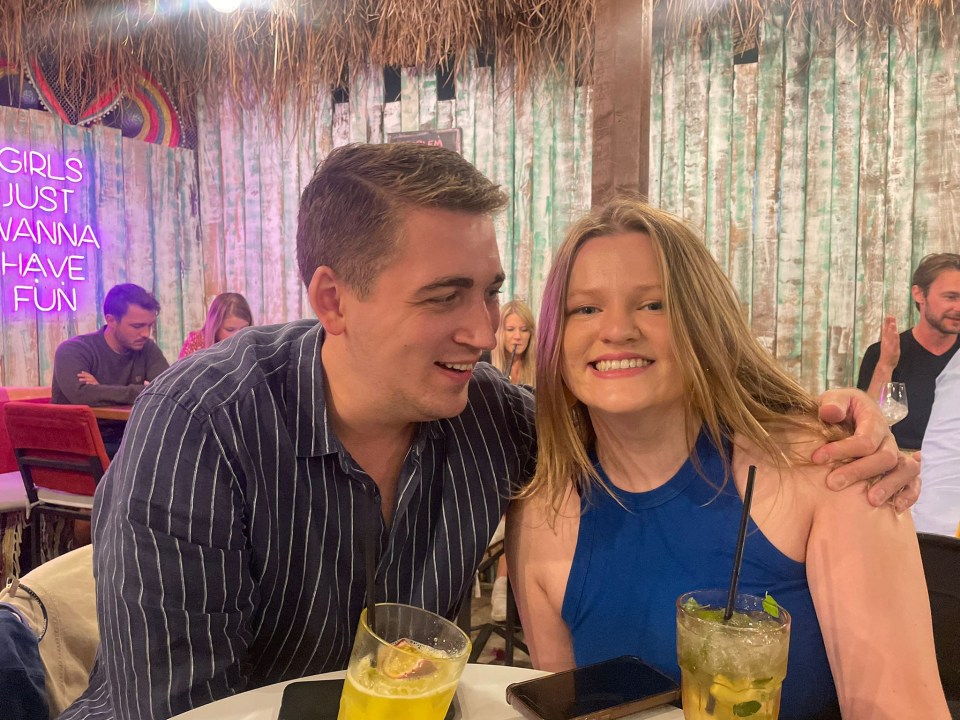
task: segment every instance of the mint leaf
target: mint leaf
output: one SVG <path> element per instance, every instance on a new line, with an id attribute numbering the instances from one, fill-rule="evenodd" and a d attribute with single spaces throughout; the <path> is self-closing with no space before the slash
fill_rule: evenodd
<path id="1" fill-rule="evenodd" d="M 779 618 L 780 612 L 780 607 L 774 598 L 767 592 L 762 603 L 763 608 L 766 613 L 775 618 Z"/>
<path id="2" fill-rule="evenodd" d="M 682 607 L 687 611 L 692 613 L 698 610 L 702 607 L 693 597 L 689 597 L 683 604 Z"/>
<path id="3" fill-rule="evenodd" d="M 750 701 L 739 703 L 733 706 L 733 712 L 736 717 L 748 717 L 758 712 L 761 708 L 761 702 L 755 701 Z"/>

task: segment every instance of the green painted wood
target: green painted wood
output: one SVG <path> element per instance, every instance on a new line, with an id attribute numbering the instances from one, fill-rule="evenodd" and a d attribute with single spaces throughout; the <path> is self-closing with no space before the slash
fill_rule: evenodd
<path id="1" fill-rule="evenodd" d="M 264 134 L 264 117 L 262 111 L 244 112 L 241 123 L 241 138 L 243 145 L 242 184 L 243 188 L 242 207 L 244 232 L 243 241 L 242 270 L 244 274 L 244 291 L 238 291 L 228 287 L 227 291 L 242 292 L 249 302 L 252 312 L 263 318 L 266 300 L 264 293 L 264 276 L 268 271 L 263 264 L 264 246 L 269 243 L 269 238 L 264 237 L 264 220 L 262 209 L 263 182 L 264 178 L 261 157 L 269 152 L 270 138 Z"/>
<path id="2" fill-rule="evenodd" d="M 783 366 L 795 377 L 799 378 L 802 370 L 803 333 L 802 302 L 805 287 L 804 269 L 805 263 L 805 212 L 804 195 L 807 177 L 808 73 L 809 52 L 808 35 L 801 33 L 789 33 L 785 39 L 784 54 L 784 75 L 781 150 L 780 195 L 777 270 L 778 275 L 775 354 Z"/>
<path id="3" fill-rule="evenodd" d="M 288 153 L 283 141 L 282 128 L 262 115 L 259 125 L 260 142 L 259 163 L 259 210 L 261 230 L 260 259 L 262 289 L 260 308 L 256 315 L 258 322 L 266 324 L 285 321 L 287 314 L 287 309 L 282 301 L 286 297 L 285 288 L 286 280 L 285 273 L 277 271 L 284 266 L 286 250 L 283 231 L 283 170 L 281 160 Z"/>
<path id="4" fill-rule="evenodd" d="M 734 91 L 733 43 L 730 29 L 717 27 L 711 30 L 708 87 L 707 155 L 705 201 L 705 238 L 707 246 L 718 263 L 725 269 L 729 266 L 730 221 L 730 191 L 732 164 L 731 151 L 731 135 Z"/>
<path id="5" fill-rule="evenodd" d="M 684 115 L 684 78 L 686 51 L 684 43 L 669 43 L 665 49 L 663 63 L 662 85 L 663 111 L 660 133 L 663 145 L 660 168 L 660 207 L 682 216 L 685 145 L 684 127 L 686 119 Z"/>
<path id="6" fill-rule="evenodd" d="M 651 70 L 650 148 L 649 156 L 648 200 L 652 205 L 660 207 L 661 201 L 661 181 L 664 143 L 662 137 L 662 131 L 664 112 L 663 95 L 664 49 L 665 44 L 663 36 L 655 34 L 653 40 Z"/>
<path id="7" fill-rule="evenodd" d="M 856 46 L 842 43 L 837 45 L 835 52 L 836 63 L 834 148 L 831 213 L 830 282 L 828 298 L 829 336 L 829 352 L 826 377 L 826 388 L 849 386 L 853 381 L 853 375 L 860 362 L 854 355 L 853 341 L 855 318 L 856 247 L 857 235 L 860 116 L 860 78 Z"/>
<path id="8" fill-rule="evenodd" d="M 592 152 L 593 123 L 592 104 L 592 87 L 577 87 L 575 93 L 575 118 L 574 171 L 576 176 L 574 201 L 570 208 L 571 219 L 576 219 L 582 212 L 591 207 L 592 199 L 592 185 L 590 181 Z"/>
<path id="9" fill-rule="evenodd" d="M 730 222 L 730 239 L 728 275 L 749 318 L 752 309 L 754 217 L 753 219 L 755 174 L 756 170 L 757 102 L 758 68 L 756 64 L 736 66 L 734 70 L 734 105 L 736 109 L 731 124 L 732 149 L 731 153 Z"/>
<path id="10" fill-rule="evenodd" d="M 916 170 L 917 102 L 917 35 L 915 25 L 911 25 L 901 33 L 891 33 L 889 39 L 889 66 L 890 124 L 886 152 L 887 176 L 885 186 L 885 204 L 891 210 L 886 216 L 885 239 L 884 288 L 882 296 L 872 298 L 897 319 L 898 327 L 905 328 L 912 323 L 913 307 L 910 290 L 913 267 L 913 242 L 914 186 Z M 867 337 L 879 337 L 880 323 L 874 319 L 874 324 L 867 324 L 864 331 Z"/>
<path id="11" fill-rule="evenodd" d="M 437 130 L 437 92 L 436 71 L 433 67 L 418 69 L 416 77 L 418 88 L 419 114 L 419 129 L 428 130 Z"/>
<path id="12" fill-rule="evenodd" d="M 707 131 L 709 122 L 707 100 L 710 75 L 709 36 L 704 35 L 696 42 L 691 42 L 686 46 L 683 81 L 683 144 L 680 215 L 692 226 L 702 232 L 705 226 L 707 165 L 708 156 Z"/>
<path id="13" fill-rule="evenodd" d="M 223 251 L 225 245 L 222 196 L 223 180 L 221 157 L 220 112 L 221 106 L 219 100 L 211 100 L 201 95 L 198 99 L 198 147 L 197 151 L 200 189 L 199 198 L 199 209 L 202 227 L 201 239 L 204 286 L 204 307 L 208 306 L 214 295 L 226 285 Z"/>
<path id="14" fill-rule="evenodd" d="M 557 93 L 556 81 L 548 79 L 538 81 L 530 91 L 532 108 L 531 169 L 529 236 L 529 268 L 521 270 L 522 274 L 516 283 L 518 293 L 530 304 L 531 298 L 540 296 L 552 259 L 554 202 L 557 193 L 554 184 L 556 165 L 556 151 L 554 99 Z"/>
<path id="15" fill-rule="evenodd" d="M 515 199 L 516 191 L 514 168 L 515 162 L 514 149 L 515 133 L 514 113 L 513 72 L 498 67 L 493 78 L 493 99 L 490 109 L 493 134 L 492 174 L 487 175 L 504 189 L 511 188 L 513 199 L 503 211 L 497 214 L 494 219 L 497 238 L 506 279 L 503 288 L 503 296 L 509 299 L 515 291 L 514 282 L 515 257 L 519 241 L 515 233 Z"/>
<path id="16" fill-rule="evenodd" d="M 534 221 L 536 210 L 534 203 L 533 175 L 535 123 L 532 92 L 514 98 L 514 125 L 515 137 L 513 150 L 514 166 L 513 191 L 514 221 L 512 237 L 513 251 L 513 261 L 508 273 L 511 296 L 529 297 L 529 282 L 532 272 L 532 257 L 535 240 L 534 231 Z"/>
<path id="17" fill-rule="evenodd" d="M 773 352 L 776 344 L 777 330 L 777 316 L 780 176 L 782 156 L 781 145 L 783 129 L 784 95 L 783 75 L 784 67 L 784 17 L 781 10 L 770 10 L 765 18 L 759 50 L 759 65 L 761 71 L 758 77 L 756 134 L 756 183 L 754 195 L 755 226 L 752 259 L 751 325 L 755 336 L 768 351 Z"/>
<path id="18" fill-rule="evenodd" d="M 408 132 L 420 129 L 420 121 L 419 117 L 420 105 L 419 95 L 420 89 L 418 74 L 415 68 L 401 68 L 401 86 L 402 132 Z"/>
<path id="19" fill-rule="evenodd" d="M 960 123 L 957 111 L 957 77 L 958 53 L 956 41 L 945 44 L 931 17 L 920 25 L 917 60 L 919 105 L 917 113 L 916 164 L 917 170 L 914 185 L 914 268 L 924 254 L 948 251 L 956 252 L 960 244 L 956 241 L 960 234 Z"/>
<path id="20" fill-rule="evenodd" d="M 478 69 L 475 65 L 475 57 L 471 54 L 467 66 L 458 72 L 455 79 L 455 88 L 456 98 L 454 106 L 455 112 L 452 126 L 461 128 L 461 152 L 464 157 L 479 168 L 476 155 L 476 114 L 478 86 Z M 489 72 L 487 82 L 489 86 Z"/>
<path id="21" fill-rule="evenodd" d="M 833 141 L 836 110 L 834 91 L 835 66 L 833 54 L 834 43 L 828 38 L 822 39 L 815 36 L 809 40 L 809 47 L 813 49 L 808 71 L 807 160 L 806 192 L 804 199 L 804 278 L 802 308 L 802 337 L 800 382 L 808 389 L 818 392 L 824 390 L 829 348 L 829 322 L 827 304 L 830 281 L 831 213 L 832 191 Z"/>
<path id="22" fill-rule="evenodd" d="M 859 372 L 859 360 L 868 346 L 877 340 L 886 307 L 876 299 L 884 296 L 885 249 L 888 245 L 885 236 L 887 208 L 885 201 L 885 187 L 887 179 L 888 96 L 888 43 L 875 43 L 875 38 L 862 38 L 859 44 L 857 60 L 862 80 L 860 87 L 860 164 L 858 181 L 857 266 L 855 303 L 856 323 L 854 330 L 854 381 Z"/>

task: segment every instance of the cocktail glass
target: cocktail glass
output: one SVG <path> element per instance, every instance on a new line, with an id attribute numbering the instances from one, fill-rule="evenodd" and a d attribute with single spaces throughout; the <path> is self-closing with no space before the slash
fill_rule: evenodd
<path id="1" fill-rule="evenodd" d="M 362 612 L 348 668 L 337 720 L 443 720 L 452 699 L 470 651 L 470 639 L 457 626 L 436 614 L 412 606 L 397 604 L 377 604 L 376 609 L 376 634 L 368 626 L 366 609 Z"/>
<path id="2" fill-rule="evenodd" d="M 705 590 L 682 594 L 677 602 L 677 649 L 682 681 L 682 703 L 685 720 L 737 720 L 744 717 L 753 720 L 777 720 L 780 706 L 781 690 L 787 667 L 790 626 L 790 615 L 770 600 L 765 605 L 763 598 L 745 594 L 736 595 L 733 617 L 725 623 L 723 619 L 728 593 L 723 590 Z"/>
<path id="3" fill-rule="evenodd" d="M 882 413 L 889 425 L 894 425 L 904 419 L 908 414 L 908 404 L 905 383 L 901 382 L 887 382 L 881 388 L 879 402 Z"/>

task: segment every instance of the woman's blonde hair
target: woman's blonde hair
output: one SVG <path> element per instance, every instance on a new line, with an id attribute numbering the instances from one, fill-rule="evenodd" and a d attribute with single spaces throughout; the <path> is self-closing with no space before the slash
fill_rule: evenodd
<path id="1" fill-rule="evenodd" d="M 546 281 L 539 322 L 536 417 L 539 450 L 535 478 L 520 496 L 546 493 L 555 512 L 572 480 L 584 494 L 594 485 L 611 492 L 595 471 L 588 455 L 596 438 L 587 407 L 572 395 L 562 376 L 562 351 L 569 277 L 578 252 L 591 238 L 641 232 L 650 237 L 657 257 L 664 304 L 682 384 L 687 438 L 702 426 L 717 448 L 723 440 L 740 434 L 763 450 L 778 466 L 791 463 L 770 431 L 806 430 L 828 438 L 838 436 L 819 421 L 817 401 L 785 372 L 753 336 L 733 287 L 698 236 L 675 216 L 634 199 L 620 198 L 578 220 L 569 230 L 556 255 Z M 724 456 L 726 483 L 730 474 L 729 460 Z"/>
<path id="2" fill-rule="evenodd" d="M 249 325 L 253 325 L 253 319 L 249 305 L 244 296 L 238 293 L 227 292 L 217 295 L 211 303 L 206 320 L 201 330 L 205 349 L 215 344 L 217 334 L 228 317 L 236 317 L 246 321 Z"/>
<path id="3" fill-rule="evenodd" d="M 492 364 L 509 378 L 511 374 L 511 368 L 506 366 L 510 363 L 511 352 L 506 351 L 504 345 L 505 337 L 504 326 L 507 318 L 512 314 L 516 314 L 527 327 L 530 333 L 530 338 L 526 350 L 520 355 L 521 367 L 519 383 L 534 386 L 536 379 L 536 325 L 532 311 L 527 304 L 520 300 L 513 300 L 500 307 L 500 323 L 497 335 L 497 346 L 491 353 Z"/>

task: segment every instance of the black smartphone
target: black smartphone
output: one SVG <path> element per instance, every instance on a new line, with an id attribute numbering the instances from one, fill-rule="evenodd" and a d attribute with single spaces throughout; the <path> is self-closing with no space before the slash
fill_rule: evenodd
<path id="1" fill-rule="evenodd" d="M 611 660 L 510 685 L 506 691 L 507 702 L 525 717 L 535 720 L 604 720 L 617 718 L 678 700 L 680 696 L 680 686 L 669 677 L 634 656 L 623 656 Z"/>
<path id="2" fill-rule="evenodd" d="M 284 688 L 278 720 L 337 720 L 340 700 L 344 682 L 343 678 L 329 680 L 300 681 L 289 684 Z M 455 695 L 444 720 L 461 720 L 462 716 L 458 700 Z"/>

